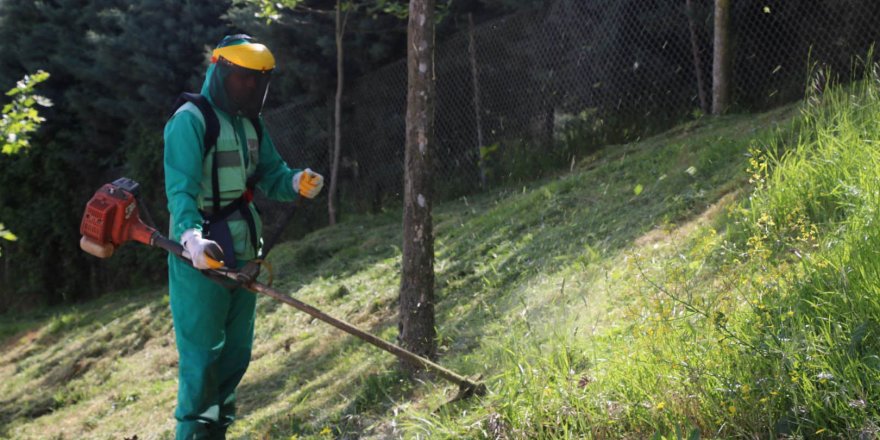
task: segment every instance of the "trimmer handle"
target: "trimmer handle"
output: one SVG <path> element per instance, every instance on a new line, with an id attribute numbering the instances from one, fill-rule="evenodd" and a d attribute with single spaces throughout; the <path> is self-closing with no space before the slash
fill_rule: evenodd
<path id="1" fill-rule="evenodd" d="M 190 262 L 192 258 L 181 244 L 165 237 L 157 231 L 151 236 L 151 245 L 162 248 L 169 252 Z M 218 245 L 210 246 L 206 249 L 207 258 L 210 269 L 218 269 L 224 266 L 223 260 L 224 258 L 222 250 Z"/>
<path id="2" fill-rule="evenodd" d="M 188 252 L 185 258 L 184 256 L 185 250 L 183 246 L 179 243 L 175 241 L 171 240 L 167 238 L 162 235 L 156 231 L 151 238 L 151 245 L 159 247 L 179 257 L 189 259 Z"/>

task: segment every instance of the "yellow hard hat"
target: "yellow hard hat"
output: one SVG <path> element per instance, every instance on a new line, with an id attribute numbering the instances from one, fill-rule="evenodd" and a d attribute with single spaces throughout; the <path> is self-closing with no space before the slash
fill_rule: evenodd
<path id="1" fill-rule="evenodd" d="M 252 43 L 250 37 L 243 35 L 237 35 L 224 38 L 212 54 L 212 63 L 216 63 L 221 57 L 230 62 L 238 66 L 254 70 L 263 71 L 268 71 L 274 69 L 275 65 L 275 61 L 274 57 L 270 51 L 265 45 L 258 43 Z"/>

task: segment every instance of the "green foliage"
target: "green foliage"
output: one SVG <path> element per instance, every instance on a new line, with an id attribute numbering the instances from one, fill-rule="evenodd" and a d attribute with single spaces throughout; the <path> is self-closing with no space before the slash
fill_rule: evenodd
<path id="1" fill-rule="evenodd" d="M 0 153 L 9 155 L 16 154 L 21 150 L 30 146 L 29 141 L 30 134 L 36 131 L 41 123 L 46 120 L 40 116 L 34 105 L 51 107 L 53 103 L 49 99 L 34 93 L 35 86 L 49 78 L 49 73 L 40 70 L 32 75 L 25 75 L 23 79 L 17 82 L 16 86 L 5 94 L 12 97 L 12 101 L 4 106 L 0 112 L 0 139 L 2 139 L 2 147 Z M 7 229 L 0 222 L 0 238 L 10 241 L 17 241 L 17 236 Z"/>
<path id="2" fill-rule="evenodd" d="M 408 3 L 397 0 L 375 0 L 370 2 L 356 1 L 342 1 L 339 5 L 343 13 L 362 11 L 366 14 L 375 18 L 377 14 L 386 14 L 402 20 L 406 19 L 408 15 Z M 281 20 L 285 9 L 295 12 L 298 6 L 304 3 L 303 0 L 283 0 L 279 1 L 263 0 L 236 0 L 236 5 L 250 5 L 256 8 L 255 16 L 265 20 L 267 24 Z M 442 3 L 437 4 L 438 11 L 448 11 L 448 4 Z M 308 10 L 314 11 L 313 7 Z"/>
<path id="3" fill-rule="evenodd" d="M 221 18 L 230 5 L 226 2 L 195 3 L 166 0 L 150 0 L 140 2 L 63 0 L 55 2 L 0 2 L 0 37 L 5 42 L 0 49 L 0 80 L 22 75 L 23 71 L 45 70 L 53 75 L 39 86 L 40 92 L 54 103 L 40 129 L 29 138 L 33 147 L 28 154 L 0 159 L 0 218 L 18 237 L 18 242 L 4 246 L 4 258 L 8 258 L 0 285 L 0 310 L 21 303 L 55 302 L 80 299 L 130 283 L 161 279 L 162 263 L 147 249 L 122 249 L 132 257 L 101 262 L 83 254 L 78 245 L 78 228 L 84 204 L 100 185 L 123 175 L 137 175 L 153 210 L 153 217 L 161 224 L 165 220 L 161 162 L 163 125 L 176 95 L 185 90 L 198 90 L 205 61 L 205 47 L 213 45 L 228 29 Z"/>
<path id="4" fill-rule="evenodd" d="M 876 434 L 877 409 L 865 403 L 880 396 L 880 364 L 876 359 L 880 311 L 877 290 L 880 280 L 877 252 L 880 236 L 876 221 L 880 200 L 874 190 L 880 182 L 880 157 L 873 142 L 880 134 L 880 83 L 870 72 L 866 79 L 850 87 L 831 87 L 809 97 L 801 119 L 802 128 L 795 144 L 785 149 L 775 142 L 755 150 L 750 169 L 756 190 L 737 216 L 738 240 L 730 244 L 747 256 L 745 263 L 753 274 L 746 297 L 754 307 L 742 312 L 740 334 L 763 351 L 760 357 L 745 351 L 736 360 L 750 364 L 743 379 L 755 385 L 767 377 L 776 377 L 772 391 L 764 391 L 764 398 L 774 397 L 764 413 L 779 434 L 854 437 Z"/>
<path id="5" fill-rule="evenodd" d="M 376 0 L 374 5 L 368 7 L 367 12 L 373 14 L 380 12 L 391 15 L 399 19 L 403 20 L 408 17 L 408 6 L 406 2 L 400 2 L 396 0 Z M 443 4 L 439 2 L 437 5 L 438 9 L 442 8 Z"/>
<path id="6" fill-rule="evenodd" d="M 51 107 L 53 103 L 49 99 L 34 93 L 35 86 L 49 78 L 49 73 L 41 70 L 32 75 L 25 75 L 6 95 L 12 97 L 12 101 L 2 107 L 2 119 L 0 119 L 0 137 L 3 141 L 0 153 L 7 154 L 16 154 L 22 149 L 29 147 L 29 135 L 34 132 L 45 119 L 40 116 L 35 106 Z"/>
<path id="7" fill-rule="evenodd" d="M 0 238 L 2 238 L 6 240 L 13 241 L 17 240 L 17 237 L 10 231 L 5 229 L 5 228 L 1 222 L 0 225 Z"/>
<path id="8" fill-rule="evenodd" d="M 302 0 L 284 0 L 280 1 L 264 0 L 238 0 L 234 3 L 237 5 L 242 5 L 250 4 L 257 8 L 257 11 L 254 16 L 265 20 L 267 24 L 281 19 L 281 12 L 284 8 L 291 9 L 295 9 Z"/>

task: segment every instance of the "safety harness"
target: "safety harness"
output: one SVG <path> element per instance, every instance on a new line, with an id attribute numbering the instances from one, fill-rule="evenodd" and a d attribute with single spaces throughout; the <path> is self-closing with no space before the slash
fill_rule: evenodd
<path id="1" fill-rule="evenodd" d="M 258 240 L 255 220 L 249 207 L 253 200 L 256 183 L 261 179 L 259 173 L 255 173 L 246 179 L 246 189 L 242 195 L 225 206 L 221 207 L 219 173 L 218 149 L 215 148 L 219 136 L 220 126 L 219 120 L 213 108 L 207 98 L 200 94 L 184 92 L 180 95 L 175 103 L 172 114 L 187 102 L 194 104 L 203 116 L 205 124 L 204 147 L 204 159 L 213 150 L 212 171 L 212 204 L 210 212 L 199 211 L 203 218 L 205 228 L 209 230 L 211 225 L 226 221 L 233 213 L 238 212 L 248 225 L 250 236 L 250 240 L 256 256 L 259 252 Z M 259 146 L 263 138 L 262 126 L 258 118 L 249 118 L 256 132 Z M 234 254 L 234 249 L 224 249 L 224 254 L 228 257 Z"/>

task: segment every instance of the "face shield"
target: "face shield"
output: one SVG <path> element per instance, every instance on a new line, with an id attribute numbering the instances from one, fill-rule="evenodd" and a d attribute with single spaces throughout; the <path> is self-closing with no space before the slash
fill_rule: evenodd
<path id="1" fill-rule="evenodd" d="M 237 35 L 225 38 L 213 52 L 212 59 L 213 64 L 209 73 L 208 92 L 216 105 L 229 114 L 255 118 L 260 114 L 267 95 L 271 74 L 275 66 L 274 56 L 264 45 L 253 42 L 247 35 Z"/>
<path id="2" fill-rule="evenodd" d="M 267 94 L 272 70 L 259 70 L 251 69 L 237 65 L 221 56 L 216 62 L 210 81 L 209 92 L 214 100 L 216 105 L 231 115 L 240 115 L 250 118 L 255 118 L 261 113 Z"/>

